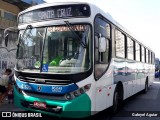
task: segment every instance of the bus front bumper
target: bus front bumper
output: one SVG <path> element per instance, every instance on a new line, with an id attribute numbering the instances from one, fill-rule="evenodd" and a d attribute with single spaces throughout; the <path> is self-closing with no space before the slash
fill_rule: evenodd
<path id="1" fill-rule="evenodd" d="M 20 108 L 31 111 L 40 112 L 45 114 L 50 115 L 61 117 L 74 118 L 79 118 L 86 117 L 91 115 L 91 101 L 89 97 L 86 93 L 72 100 L 68 101 L 53 100 L 49 99 L 39 98 L 31 96 L 27 96 L 22 94 L 18 92 L 18 91 L 14 86 L 14 104 Z M 36 101 L 37 102 L 41 102 L 46 104 L 46 108 L 38 108 L 34 106 L 34 102 Z"/>

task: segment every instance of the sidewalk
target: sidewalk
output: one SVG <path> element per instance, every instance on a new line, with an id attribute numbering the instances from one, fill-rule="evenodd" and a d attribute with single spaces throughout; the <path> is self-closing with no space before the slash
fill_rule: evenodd
<path id="1" fill-rule="evenodd" d="M 3 103 L 1 104 L 0 105 L 0 112 L 5 111 L 24 111 L 24 110 L 19 108 L 14 105 L 14 103 L 12 104 L 13 103 L 8 104 L 8 100 L 5 99 Z"/>

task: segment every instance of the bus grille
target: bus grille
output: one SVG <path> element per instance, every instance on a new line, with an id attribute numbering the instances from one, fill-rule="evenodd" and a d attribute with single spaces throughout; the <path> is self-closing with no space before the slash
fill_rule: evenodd
<path id="1" fill-rule="evenodd" d="M 32 83 L 44 84 L 55 85 L 67 85 L 73 83 L 71 80 L 65 80 L 51 79 L 35 78 L 29 77 L 28 77 L 18 76 L 18 78 L 20 81 Z"/>
<path id="2" fill-rule="evenodd" d="M 65 96 L 65 94 L 56 94 L 42 93 L 30 91 L 22 90 L 22 94 L 24 95 L 31 96 L 38 98 L 48 99 L 53 100 L 65 100 L 63 101 L 67 100 Z"/>

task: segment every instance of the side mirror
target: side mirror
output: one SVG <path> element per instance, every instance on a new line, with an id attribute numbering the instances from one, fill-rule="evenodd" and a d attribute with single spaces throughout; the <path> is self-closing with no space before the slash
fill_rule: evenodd
<path id="1" fill-rule="evenodd" d="M 99 52 L 105 52 L 106 50 L 106 38 L 104 37 L 100 37 L 99 40 Z"/>
<path id="2" fill-rule="evenodd" d="M 20 39 L 21 41 L 21 35 L 20 33 L 18 40 L 16 42 L 17 47 L 19 44 Z"/>
<path id="3" fill-rule="evenodd" d="M 4 30 L 4 38 L 3 36 L 4 43 L 6 47 L 8 46 L 9 36 L 10 36 L 10 32 L 14 32 L 17 33 L 18 32 L 18 28 L 15 26 L 13 27 L 9 27 Z"/>
<path id="4" fill-rule="evenodd" d="M 7 33 L 5 36 L 5 46 L 7 47 L 8 46 L 8 42 L 9 36 Z"/>

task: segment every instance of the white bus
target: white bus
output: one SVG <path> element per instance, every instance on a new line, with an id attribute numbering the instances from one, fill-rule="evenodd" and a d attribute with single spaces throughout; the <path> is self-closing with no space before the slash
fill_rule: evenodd
<path id="1" fill-rule="evenodd" d="M 147 92 L 150 85 L 154 77 L 155 66 L 154 63 L 155 55 L 153 51 L 140 42 L 112 18 L 109 14 L 104 12 L 99 8 L 92 4 L 83 2 L 64 2 L 60 3 L 47 3 L 31 7 L 21 12 L 18 17 L 19 40 L 17 52 L 15 71 L 15 84 L 14 88 L 15 102 L 16 105 L 24 109 L 43 113 L 55 116 L 64 117 L 77 118 L 89 116 L 97 113 L 110 107 L 112 108 L 113 112 L 116 112 L 121 102 L 131 96 L 143 90 Z"/>

